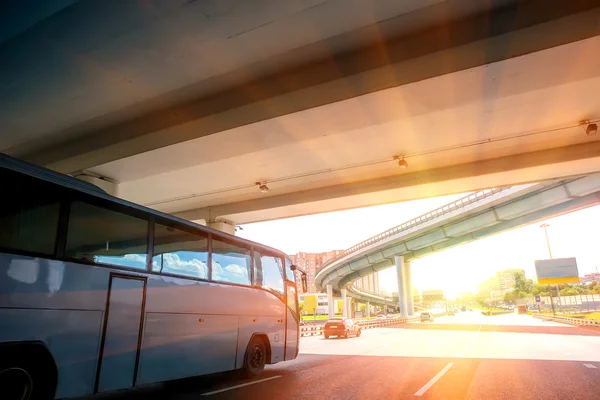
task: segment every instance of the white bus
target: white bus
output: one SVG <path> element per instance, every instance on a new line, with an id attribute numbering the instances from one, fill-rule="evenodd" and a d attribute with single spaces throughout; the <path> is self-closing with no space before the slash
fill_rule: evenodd
<path id="1" fill-rule="evenodd" d="M 297 357 L 299 341 L 299 313 L 293 266 L 289 258 L 280 251 L 112 197 L 93 185 L 0 154 L 0 184 L 3 188 L 0 215 L 0 399 L 46 399 L 75 397 L 181 378 L 239 369 L 251 376 L 260 374 L 265 366 Z"/>

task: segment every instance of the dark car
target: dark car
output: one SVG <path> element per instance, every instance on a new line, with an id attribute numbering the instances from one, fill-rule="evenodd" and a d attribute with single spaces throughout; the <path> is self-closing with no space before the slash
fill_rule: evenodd
<path id="1" fill-rule="evenodd" d="M 361 334 L 361 327 L 353 322 L 351 319 L 343 318 L 338 318 L 336 319 L 331 319 L 326 322 L 324 326 L 324 338 L 327 339 L 332 336 L 348 338 L 351 336 L 359 337 Z"/>

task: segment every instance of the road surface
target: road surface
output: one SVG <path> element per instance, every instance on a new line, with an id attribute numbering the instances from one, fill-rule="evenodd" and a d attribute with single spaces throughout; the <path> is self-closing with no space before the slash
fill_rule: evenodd
<path id="1" fill-rule="evenodd" d="M 232 374 L 187 380 L 176 384 L 151 386 L 122 393 L 94 397 L 115 400 L 133 400 L 152 398 L 165 398 L 183 400 L 204 398 L 213 400 L 236 399 L 409 399 L 417 398 L 432 399 L 600 399 L 600 329 L 575 327 L 541 320 L 525 315 L 484 316 L 477 312 L 465 312 L 452 317 L 439 317 L 432 323 L 417 323 L 367 330 L 358 338 L 325 340 L 322 336 L 301 338 L 301 351 L 297 360 L 267 367 L 264 375 L 255 380 L 243 380 Z"/>

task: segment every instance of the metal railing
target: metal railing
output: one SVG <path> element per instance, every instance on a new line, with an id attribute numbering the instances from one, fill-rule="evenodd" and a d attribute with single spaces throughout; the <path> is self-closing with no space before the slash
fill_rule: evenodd
<path id="1" fill-rule="evenodd" d="M 354 322 L 362 328 L 360 329 L 369 329 L 407 323 L 408 322 L 415 321 L 419 319 L 419 317 L 407 317 L 403 318 L 399 317 L 394 318 L 378 319 L 368 320 L 364 320 L 356 321 Z M 317 336 L 323 334 L 324 326 L 322 325 L 314 326 L 304 326 L 300 328 L 300 336 Z"/>
<path id="2" fill-rule="evenodd" d="M 371 329 L 381 327 L 383 327 L 411 322 L 419 321 L 420 317 L 418 316 L 414 316 L 410 317 L 395 317 L 383 319 L 373 319 L 369 320 L 365 319 L 358 320 L 354 320 L 355 323 L 361 327 L 361 329 Z M 309 325 L 300 327 L 300 337 L 309 336 L 323 335 L 324 325 Z M 440 313 L 434 314 L 435 317 L 447 314 L 445 313 Z"/>
<path id="3" fill-rule="evenodd" d="M 510 189 L 510 187 L 505 188 L 491 189 L 483 190 L 464 197 L 453 202 L 445 205 L 388 230 L 363 241 L 345 250 L 323 264 L 321 270 L 333 263 L 346 256 L 375 243 L 386 240 L 390 237 L 413 228 L 416 226 L 423 224 L 479 201 L 490 197 L 504 191 Z"/>

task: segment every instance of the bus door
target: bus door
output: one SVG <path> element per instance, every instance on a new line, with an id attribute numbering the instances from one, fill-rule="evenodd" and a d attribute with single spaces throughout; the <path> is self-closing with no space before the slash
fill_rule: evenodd
<path id="1" fill-rule="evenodd" d="M 107 298 L 107 306 L 104 317 L 104 321 L 98 365 L 95 392 L 101 392 L 132 387 L 135 383 L 138 366 L 145 301 L 147 277 L 133 276 L 112 273 L 110 277 Z"/>
<path id="2" fill-rule="evenodd" d="M 298 353 L 299 325 L 299 320 L 297 298 L 297 290 L 295 284 L 290 282 L 286 282 L 286 299 L 287 297 L 286 324 L 286 345 L 285 360 L 290 360 L 295 359 Z"/>

